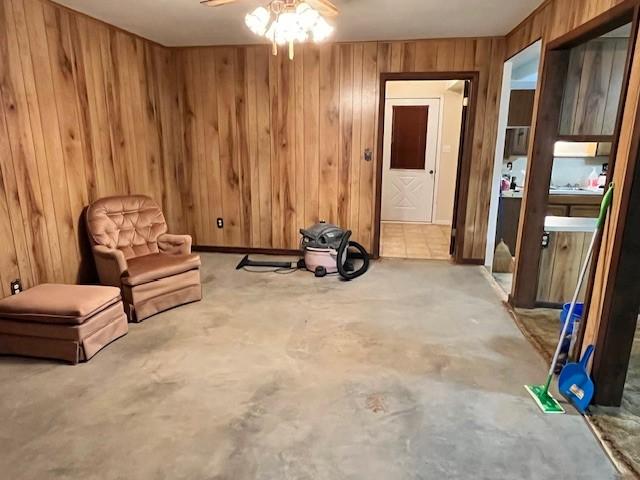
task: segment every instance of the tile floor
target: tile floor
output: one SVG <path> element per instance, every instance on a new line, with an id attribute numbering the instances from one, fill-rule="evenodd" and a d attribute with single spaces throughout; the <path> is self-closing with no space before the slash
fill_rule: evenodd
<path id="1" fill-rule="evenodd" d="M 513 273 L 499 273 L 493 272 L 492 274 L 495 280 L 505 293 L 510 294 L 512 290 Z"/>
<path id="2" fill-rule="evenodd" d="M 391 223 L 383 222 L 381 230 L 381 256 L 386 257 L 421 259 L 447 260 L 450 258 L 449 251 L 451 226 L 446 225 L 403 223 Z"/>

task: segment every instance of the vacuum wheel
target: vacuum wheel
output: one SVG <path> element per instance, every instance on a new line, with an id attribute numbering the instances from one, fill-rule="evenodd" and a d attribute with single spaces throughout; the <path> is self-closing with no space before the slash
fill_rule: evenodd
<path id="1" fill-rule="evenodd" d="M 327 271 L 325 267 L 321 266 L 317 266 L 314 272 L 315 277 L 319 277 L 317 278 L 323 277 L 327 275 Z"/>

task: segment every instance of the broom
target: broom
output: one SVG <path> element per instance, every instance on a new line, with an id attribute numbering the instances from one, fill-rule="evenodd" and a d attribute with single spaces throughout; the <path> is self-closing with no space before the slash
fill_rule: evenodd
<path id="1" fill-rule="evenodd" d="M 578 281 L 568 313 L 567 319 L 564 323 L 556 349 L 550 366 L 545 384 L 541 385 L 525 385 L 525 388 L 533 398 L 543 413 L 565 413 L 564 409 L 553 397 L 549 392 L 550 385 L 559 354 L 574 312 L 577 301 L 593 252 L 596 239 L 605 221 L 608 209 L 611 204 L 614 188 L 612 183 L 603 198 L 598 219 L 595 230 L 592 236 L 588 251 L 582 266 Z"/>
<path id="2" fill-rule="evenodd" d="M 496 273 L 511 273 L 512 271 L 513 258 L 509 248 L 502 238 L 495 250 L 492 268 L 492 271 Z"/>

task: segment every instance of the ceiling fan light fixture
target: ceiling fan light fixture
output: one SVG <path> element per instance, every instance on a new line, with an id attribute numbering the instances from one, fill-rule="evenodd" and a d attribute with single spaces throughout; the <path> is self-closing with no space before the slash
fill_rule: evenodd
<path id="1" fill-rule="evenodd" d="M 245 16 L 245 24 L 254 34 L 265 37 L 274 45 L 273 52 L 277 54 L 276 45 L 289 45 L 289 57 L 293 59 L 293 46 L 294 42 L 303 43 L 310 39 L 317 43 L 327 39 L 334 29 L 319 12 L 304 1 L 294 0 L 274 0 L 266 7 L 259 7 Z"/>
<path id="2" fill-rule="evenodd" d="M 317 21 L 311 30 L 314 42 L 318 43 L 323 41 L 327 39 L 334 31 L 334 27 L 329 24 L 323 17 L 319 17 Z"/>
<path id="3" fill-rule="evenodd" d="M 250 30 L 255 34 L 261 36 L 265 35 L 271 19 L 271 15 L 269 11 L 264 7 L 258 7 L 252 12 L 246 15 L 245 19 L 245 23 Z"/>
<path id="4" fill-rule="evenodd" d="M 298 21 L 301 27 L 306 31 L 310 31 L 316 24 L 321 17 L 319 13 L 305 2 L 302 2 L 297 5 L 296 9 L 296 13 L 298 16 Z"/>

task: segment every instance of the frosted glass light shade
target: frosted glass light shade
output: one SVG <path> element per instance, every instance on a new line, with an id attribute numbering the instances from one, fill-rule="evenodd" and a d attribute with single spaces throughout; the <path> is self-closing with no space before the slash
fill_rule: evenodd
<path id="1" fill-rule="evenodd" d="M 261 36 L 265 35 L 271 16 L 268 10 L 264 7 L 258 7 L 252 12 L 246 15 L 245 20 L 246 24 L 252 32 L 256 34 Z"/>

